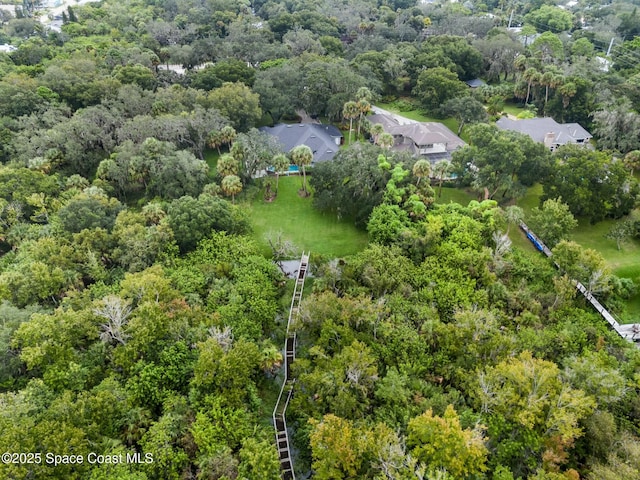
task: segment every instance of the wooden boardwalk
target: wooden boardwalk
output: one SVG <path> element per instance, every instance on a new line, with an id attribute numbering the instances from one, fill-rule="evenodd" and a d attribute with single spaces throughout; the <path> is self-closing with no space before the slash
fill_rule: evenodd
<path id="1" fill-rule="evenodd" d="M 287 480 L 295 480 L 295 476 L 286 421 L 286 411 L 293 394 L 295 380 L 292 376 L 290 366 L 295 361 L 296 345 L 296 334 L 293 326 L 297 319 L 299 314 L 306 275 L 308 270 L 309 254 L 302 253 L 290 308 L 287 326 L 285 344 L 285 377 L 273 414 L 273 422 L 276 433 L 276 441 L 282 472 L 282 479 Z"/>
<path id="2" fill-rule="evenodd" d="M 575 280 L 572 280 L 577 289 L 584 297 L 588 301 L 614 329 L 621 337 L 629 341 L 634 342 L 639 349 L 640 347 L 640 324 L 620 324 L 611 314 L 592 294 L 583 284 Z M 525 233 L 528 239 L 533 243 L 536 248 L 548 257 L 552 256 L 551 250 L 529 229 L 527 225 L 521 222 L 520 227 Z M 560 269 L 560 266 L 554 262 L 555 267 Z"/>

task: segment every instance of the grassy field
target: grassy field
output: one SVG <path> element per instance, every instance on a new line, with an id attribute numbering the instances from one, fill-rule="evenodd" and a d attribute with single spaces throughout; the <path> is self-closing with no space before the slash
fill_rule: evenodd
<path id="1" fill-rule="evenodd" d="M 326 255 L 330 257 L 339 257 L 355 253 L 364 249 L 368 242 L 368 238 L 366 232 L 356 229 L 350 221 L 345 219 L 338 220 L 334 214 L 320 212 L 312 207 L 312 197 L 302 198 L 297 193 L 301 186 L 300 176 L 280 177 L 278 197 L 271 203 L 263 201 L 263 189 L 246 205 L 254 231 L 255 238 L 267 249 L 265 235 L 271 232 L 282 231 L 285 238 L 291 241 L 301 250 L 311 250 L 312 253 Z"/>
<path id="2" fill-rule="evenodd" d="M 436 203 L 443 204 L 454 203 L 458 203 L 465 206 L 472 200 L 476 200 L 475 196 L 462 189 L 449 187 L 443 187 L 442 189 L 441 196 L 436 198 Z M 432 186 L 437 196 L 438 188 L 437 181 L 433 181 Z"/>
<path id="3" fill-rule="evenodd" d="M 517 117 L 517 115 L 524 111 L 525 110 L 527 110 L 521 106 L 521 105 L 508 102 L 504 104 L 503 111 L 504 112 Z"/>
<path id="4" fill-rule="evenodd" d="M 204 153 L 204 158 L 207 163 L 209 167 L 209 177 L 211 178 L 215 177 L 216 173 L 216 169 L 217 163 L 219 156 L 218 151 L 214 149 L 206 149 Z"/>

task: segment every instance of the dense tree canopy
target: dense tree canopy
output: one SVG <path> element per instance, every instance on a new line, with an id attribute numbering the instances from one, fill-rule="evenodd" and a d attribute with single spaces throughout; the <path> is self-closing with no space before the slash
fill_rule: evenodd
<path id="1" fill-rule="evenodd" d="M 297 477 L 397 479 L 628 479 L 640 477 L 639 350 L 620 338 L 574 289 L 575 279 L 617 315 L 636 290 L 637 278 L 619 278 L 601 253 L 565 239 L 577 216 L 595 221 L 627 215 L 635 206 L 640 98 L 639 15 L 627 0 L 604 5 L 581 3 L 563 9 L 540 2 L 419 2 L 415 0 L 283 1 L 104 0 L 65 8 L 60 31 L 35 1 L 0 11 L 0 75 L 0 388 L 0 451 L 140 456 L 142 463 L 0 464 L 0 477 L 15 479 L 277 479 L 282 475 L 270 416 L 283 379 L 283 347 L 292 285 L 271 259 L 257 227 L 253 234 L 246 210 L 262 199 L 267 166 L 285 170 L 290 160 L 304 168 L 300 184 L 313 198 L 316 219 L 349 221 L 369 233 L 369 245 L 345 258 L 311 256 L 312 282 L 308 282 L 293 326 L 298 346 L 290 371 L 296 379 L 287 418 Z M 452 116 L 468 145 L 454 153 L 451 165 L 393 151 L 394 135 L 369 127 L 366 116 L 377 103 L 416 115 Z M 256 127 L 305 115 L 355 132 L 334 160 L 310 166 L 306 146 L 286 157 L 278 144 Z M 563 148 L 554 153 L 524 136 L 500 131 L 485 122 L 524 106 L 528 116 L 551 116 L 559 122 L 577 122 L 595 134 L 595 150 Z M 527 209 L 526 220 L 553 249 L 553 262 L 522 245 L 515 228 L 525 212 L 511 203 L 537 182 L 544 186 L 544 203 Z M 638 237 L 636 217 L 617 223 L 603 243 Z M 463 205 L 447 201 L 452 175 L 478 199 Z M 463 81 L 481 77 L 490 84 L 471 90 Z M 603 57 L 614 37 L 610 60 Z"/>

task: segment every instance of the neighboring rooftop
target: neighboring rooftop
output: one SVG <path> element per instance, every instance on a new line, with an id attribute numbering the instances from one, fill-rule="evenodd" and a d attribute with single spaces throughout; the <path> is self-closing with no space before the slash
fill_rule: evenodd
<path id="1" fill-rule="evenodd" d="M 260 130 L 270 134 L 278 139 L 282 145 L 285 152 L 289 152 L 294 147 L 300 145 L 306 145 L 311 148 L 314 156 L 312 163 L 322 162 L 332 160 L 337 152 L 342 141 L 342 134 L 339 129 L 332 125 L 319 124 L 313 123 L 301 123 L 299 124 L 278 124 L 273 127 L 261 127 Z"/>
<path id="2" fill-rule="evenodd" d="M 368 121 L 373 124 L 381 124 L 385 131 L 393 135 L 396 140 L 393 149 L 398 150 L 407 150 L 417 154 L 425 156 L 434 161 L 442 159 L 449 159 L 452 152 L 458 148 L 462 147 L 467 144 L 443 124 L 435 122 L 420 122 L 384 113 L 378 113 L 367 117 Z"/>
<path id="3" fill-rule="evenodd" d="M 468 80 L 464 82 L 471 88 L 477 88 L 486 85 L 486 84 L 487 83 L 480 79 L 471 79 L 473 80 Z"/>
<path id="4" fill-rule="evenodd" d="M 495 123 L 498 127 L 504 130 L 516 131 L 528 135 L 535 141 L 543 143 L 553 150 L 561 145 L 572 144 L 586 144 L 593 136 L 577 123 L 572 123 L 560 124 L 550 117 L 515 120 L 506 117 L 502 117 Z"/>

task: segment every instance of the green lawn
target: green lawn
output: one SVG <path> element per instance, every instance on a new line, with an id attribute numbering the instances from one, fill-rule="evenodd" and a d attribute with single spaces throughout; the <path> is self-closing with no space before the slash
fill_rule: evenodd
<path id="1" fill-rule="evenodd" d="M 465 206 L 472 200 L 476 200 L 476 197 L 465 190 L 459 188 L 447 187 L 443 187 L 442 190 L 441 196 L 436 198 L 436 203 L 443 204 L 454 203 L 458 203 Z M 432 186 L 437 196 L 438 188 L 437 181 L 433 181 Z"/>
<path id="2" fill-rule="evenodd" d="M 540 206 L 540 198 L 543 192 L 543 188 L 541 184 L 537 184 L 532 187 L 528 188 L 526 194 L 515 203 L 524 210 L 526 216 L 528 216 L 533 208 Z"/>
<path id="3" fill-rule="evenodd" d="M 218 159 L 220 155 L 216 149 L 206 149 L 204 153 L 204 158 L 207 163 L 209 167 L 209 177 L 211 178 L 215 177 L 216 173 L 216 168 Z"/>
<path id="4" fill-rule="evenodd" d="M 285 238 L 290 240 L 301 250 L 309 250 L 315 254 L 320 254 L 332 257 L 341 257 L 363 250 L 369 241 L 366 232 L 356 229 L 350 221 L 346 219 L 338 220 L 334 214 L 320 212 L 312 207 L 312 197 L 302 198 L 297 193 L 301 186 L 300 176 L 280 177 L 278 198 L 270 203 L 263 201 L 263 189 L 246 205 L 254 231 L 254 236 L 267 250 L 267 244 L 264 238 L 270 232 L 282 231 Z"/>
<path id="5" fill-rule="evenodd" d="M 512 103 L 506 102 L 508 103 L 505 103 L 503 108 L 503 112 L 510 114 L 517 117 L 520 113 L 527 109 L 518 104 Z"/>

